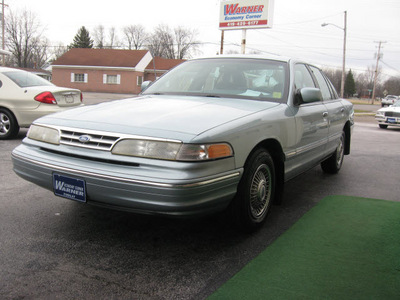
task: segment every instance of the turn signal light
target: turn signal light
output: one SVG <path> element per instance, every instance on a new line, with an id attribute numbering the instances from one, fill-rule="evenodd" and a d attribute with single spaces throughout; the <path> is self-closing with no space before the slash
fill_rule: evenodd
<path id="1" fill-rule="evenodd" d="M 37 95 L 34 99 L 39 102 L 49 104 L 57 104 L 57 102 L 54 96 L 51 92 L 44 92 L 42 93 Z"/>
<path id="2" fill-rule="evenodd" d="M 227 157 L 233 155 L 232 150 L 230 146 L 226 144 L 214 144 L 209 146 L 208 147 L 208 158 L 211 159 L 219 158 L 223 157 Z"/>

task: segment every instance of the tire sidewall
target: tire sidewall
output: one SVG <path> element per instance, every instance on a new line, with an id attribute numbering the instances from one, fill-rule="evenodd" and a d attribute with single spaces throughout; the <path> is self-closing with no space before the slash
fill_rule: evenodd
<path id="1" fill-rule="evenodd" d="M 14 137 L 18 134 L 19 128 L 18 124 L 15 117 L 11 112 L 6 109 L 2 108 L 0 108 L 0 114 L 2 114 L 6 115 L 10 122 L 10 127 L 9 131 L 5 134 L 0 134 L 0 140 L 3 139 L 9 139 Z"/>
<path id="2" fill-rule="evenodd" d="M 258 149 L 252 153 L 245 165 L 244 172 L 238 188 L 238 192 L 234 201 L 236 202 L 235 209 L 239 224 L 247 231 L 253 231 L 259 228 L 265 221 L 269 211 L 275 195 L 276 182 L 275 169 L 273 160 L 269 153 L 264 149 Z M 251 210 L 250 191 L 255 173 L 261 165 L 267 166 L 271 177 L 270 188 L 271 186 L 269 200 L 266 208 L 260 216 L 256 218 L 252 214 Z"/>

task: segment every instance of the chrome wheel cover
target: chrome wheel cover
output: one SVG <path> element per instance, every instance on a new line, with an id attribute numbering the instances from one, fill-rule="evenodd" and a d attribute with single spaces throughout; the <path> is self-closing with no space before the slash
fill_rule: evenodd
<path id="1" fill-rule="evenodd" d="M 250 189 L 250 208 L 251 214 L 254 219 L 258 219 L 262 217 L 268 209 L 269 203 L 271 199 L 272 178 L 270 168 L 265 164 L 261 164 L 257 169 L 252 179 Z"/>
<path id="2" fill-rule="evenodd" d="M 10 120 L 6 114 L 2 113 L 0 113 L 0 135 L 6 135 L 10 130 L 11 124 Z"/>
<path id="3" fill-rule="evenodd" d="M 343 161 L 344 155 L 344 139 L 343 134 L 340 139 L 340 142 L 336 150 L 336 165 L 339 169 L 341 166 Z"/>

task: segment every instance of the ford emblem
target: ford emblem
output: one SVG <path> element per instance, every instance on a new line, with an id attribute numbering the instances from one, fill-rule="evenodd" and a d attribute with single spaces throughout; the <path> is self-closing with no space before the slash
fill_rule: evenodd
<path id="1" fill-rule="evenodd" d="M 88 143 L 91 139 L 92 138 L 88 135 L 83 135 L 79 136 L 78 140 L 82 143 Z"/>

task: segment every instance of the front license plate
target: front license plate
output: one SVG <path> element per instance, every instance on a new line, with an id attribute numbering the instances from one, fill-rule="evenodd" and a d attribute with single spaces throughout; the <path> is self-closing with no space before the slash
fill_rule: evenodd
<path id="1" fill-rule="evenodd" d="M 55 195 L 81 202 L 86 202 L 86 194 L 85 181 L 83 180 L 70 177 L 54 173 L 53 176 L 53 190 Z"/>
<path id="2" fill-rule="evenodd" d="M 387 118 L 387 122 L 389 123 L 393 123 L 393 124 L 397 123 L 396 120 L 396 118 Z"/>

